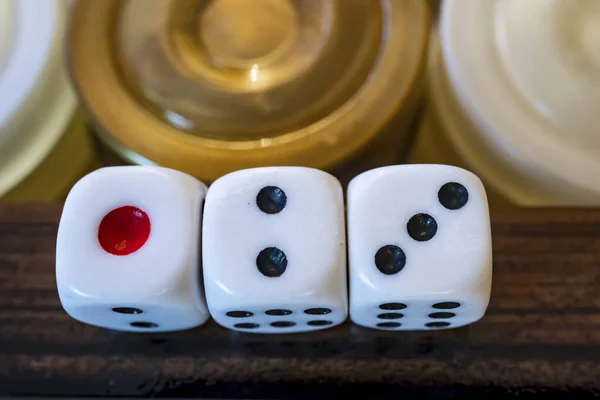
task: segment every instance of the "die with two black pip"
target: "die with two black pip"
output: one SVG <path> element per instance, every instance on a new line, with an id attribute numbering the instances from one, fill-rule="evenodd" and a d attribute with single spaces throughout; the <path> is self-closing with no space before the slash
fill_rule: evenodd
<path id="1" fill-rule="evenodd" d="M 321 170 L 299 167 L 270 167 L 236 171 L 217 180 L 208 188 L 191 176 L 161 167 L 106 167 L 87 175 L 73 187 L 65 203 L 57 237 L 56 273 L 59 296 L 64 309 L 77 321 L 116 330 L 143 332 L 174 331 L 202 325 L 209 317 L 230 330 L 259 333 L 285 333 L 313 331 L 340 325 L 349 315 L 354 323 L 370 328 L 390 330 L 423 330 L 456 328 L 479 320 L 486 311 L 491 289 L 491 237 L 486 193 L 478 177 L 460 168 L 438 165 L 406 165 L 380 168 L 357 176 L 348 187 L 348 243 L 346 247 L 343 189 L 337 179 Z"/>

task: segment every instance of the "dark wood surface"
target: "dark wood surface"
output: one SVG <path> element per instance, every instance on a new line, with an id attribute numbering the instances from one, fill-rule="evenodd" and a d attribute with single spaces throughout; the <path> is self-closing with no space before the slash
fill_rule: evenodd
<path id="1" fill-rule="evenodd" d="M 175 397 L 343 398 L 349 395 L 360 395 L 367 398 L 408 396 L 493 398 L 513 394 L 522 397 L 557 395 L 600 395 L 600 210 L 500 210 L 493 213 L 495 267 L 492 298 L 488 313 L 479 323 L 456 330 L 418 333 L 391 333 L 363 329 L 348 323 L 340 327 L 311 334 L 268 336 L 232 333 L 211 323 L 191 331 L 168 334 L 128 334 L 112 332 L 84 325 L 70 318 L 62 310 L 57 297 L 54 272 L 54 245 L 60 206 L 0 206 L 0 395 L 44 396 L 152 396 Z"/>

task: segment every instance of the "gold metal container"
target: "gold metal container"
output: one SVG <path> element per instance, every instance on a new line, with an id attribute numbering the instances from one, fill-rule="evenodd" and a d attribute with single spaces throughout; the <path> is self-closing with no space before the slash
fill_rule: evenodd
<path id="1" fill-rule="evenodd" d="M 75 87 L 95 122 L 100 140 L 128 162 L 139 164 L 153 163 L 181 170 L 209 182 L 233 170 L 268 165 L 302 165 L 325 169 L 338 167 L 354 156 L 372 153 L 362 158 L 382 165 L 396 162 L 406 145 L 409 128 L 418 110 L 429 29 L 429 7 L 425 0 L 104 0 L 80 0 L 74 7 L 68 40 L 68 58 Z"/>

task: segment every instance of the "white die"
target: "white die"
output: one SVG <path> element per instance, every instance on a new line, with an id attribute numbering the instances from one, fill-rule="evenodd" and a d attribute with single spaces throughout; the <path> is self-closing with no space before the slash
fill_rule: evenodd
<path id="1" fill-rule="evenodd" d="M 65 203 L 58 231 L 56 257 L 56 274 L 59 297 L 64 309 L 75 319 L 89 324 L 122 331 L 151 332 L 182 330 L 203 324 L 209 316 L 203 293 L 199 268 L 201 215 L 206 186 L 194 178 L 178 171 L 157 167 L 126 166 L 101 168 L 82 178 L 71 190 Z"/>
<path id="2" fill-rule="evenodd" d="M 361 174 L 350 183 L 348 191 L 348 226 L 349 246 L 350 314 L 352 321 L 362 326 L 379 329 L 422 330 L 459 327 L 479 320 L 484 314 L 490 298 L 492 270 L 492 244 L 487 197 L 482 183 L 474 174 L 459 168 L 440 165 L 404 165 L 377 169 Z M 427 214 L 437 222 L 437 230 L 432 238 L 434 221 L 422 214 Z M 468 201 L 464 204 L 464 188 L 468 194 Z"/>
<path id="3" fill-rule="evenodd" d="M 310 331 L 332 327 L 343 322 L 347 317 L 347 289 L 345 233 L 343 191 L 338 180 L 326 173 L 315 169 L 296 167 L 270 167 L 244 170 L 232 173 L 217 180 L 209 189 L 206 200 L 203 231 L 203 262 L 204 280 L 208 306 L 212 316 L 220 325 L 234 330 L 259 333 L 284 333 Z"/>

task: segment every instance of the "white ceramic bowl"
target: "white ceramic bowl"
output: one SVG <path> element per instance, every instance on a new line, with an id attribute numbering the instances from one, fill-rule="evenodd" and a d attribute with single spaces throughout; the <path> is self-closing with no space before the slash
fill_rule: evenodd
<path id="1" fill-rule="evenodd" d="M 439 27 L 439 42 L 434 39 L 429 75 L 432 104 L 447 136 L 464 161 L 497 191 L 515 203 L 523 205 L 600 205 L 600 180 L 596 177 L 600 169 L 600 0 L 494 0 L 478 1 L 446 0 L 442 6 Z"/>
<path id="2" fill-rule="evenodd" d="M 63 0 L 1 0 L 0 5 L 0 197 L 27 176 L 44 159 L 60 138 L 69 123 L 76 106 L 75 97 L 69 85 L 63 59 L 63 44 L 69 3 Z"/>

